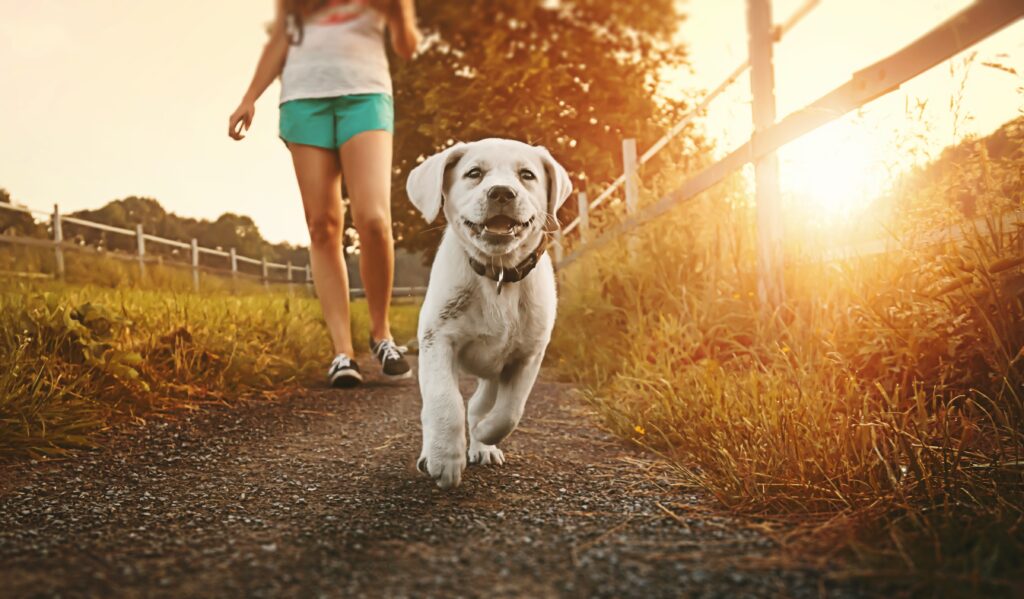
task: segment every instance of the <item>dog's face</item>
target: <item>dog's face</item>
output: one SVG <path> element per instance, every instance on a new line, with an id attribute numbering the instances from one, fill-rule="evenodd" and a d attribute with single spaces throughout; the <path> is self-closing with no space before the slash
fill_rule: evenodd
<path id="1" fill-rule="evenodd" d="M 534 245 L 544 229 L 555 224 L 554 215 L 571 191 L 571 183 L 566 172 L 544 148 L 504 139 L 487 139 L 466 144 L 457 144 L 429 158 L 410 173 L 406 188 L 411 200 L 429 222 L 433 221 L 443 204 L 446 218 L 462 242 L 486 256 L 496 257 L 512 253 L 525 244 Z"/>

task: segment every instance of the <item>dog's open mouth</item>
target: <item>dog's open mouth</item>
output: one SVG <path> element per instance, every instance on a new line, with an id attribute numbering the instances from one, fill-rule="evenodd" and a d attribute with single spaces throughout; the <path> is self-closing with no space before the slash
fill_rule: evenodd
<path id="1" fill-rule="evenodd" d="M 518 235 L 533 222 L 533 217 L 524 222 L 518 221 L 506 215 L 497 215 L 488 219 L 482 223 L 475 223 L 465 218 L 463 223 L 478 235 L 488 234 L 488 236 L 503 237 L 514 237 Z"/>

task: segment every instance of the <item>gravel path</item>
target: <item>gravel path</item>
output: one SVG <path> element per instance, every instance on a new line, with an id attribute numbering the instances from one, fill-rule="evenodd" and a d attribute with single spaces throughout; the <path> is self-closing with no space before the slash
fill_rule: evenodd
<path id="1" fill-rule="evenodd" d="M 312 390 L 279 402 L 250 402 L 231 408 L 211 407 L 189 417 L 151 423 L 102 449 L 62 463 L 9 465 L 0 474 L 0 597 L 58 596 L 451 597 L 733 597 L 818 596 L 824 588 L 819 573 L 772 568 L 779 549 L 755 528 L 713 513 L 697 492 L 664 477 L 665 468 L 600 431 L 566 385 L 538 382 L 521 427 L 503 445 L 510 462 L 501 467 L 470 466 L 459 489 L 443 493 L 412 466 L 419 449 L 418 392 L 413 380 L 392 385 L 372 380 L 357 391 Z"/>

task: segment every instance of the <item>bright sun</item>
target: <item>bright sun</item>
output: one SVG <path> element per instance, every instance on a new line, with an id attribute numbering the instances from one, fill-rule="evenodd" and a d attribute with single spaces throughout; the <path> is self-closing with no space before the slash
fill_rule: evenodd
<path id="1" fill-rule="evenodd" d="M 878 145 L 868 126 L 838 120 L 793 142 L 779 151 L 781 191 L 793 209 L 803 213 L 808 222 L 824 225 L 833 225 L 851 218 L 862 212 L 887 186 L 890 174 L 885 165 L 888 152 Z"/>

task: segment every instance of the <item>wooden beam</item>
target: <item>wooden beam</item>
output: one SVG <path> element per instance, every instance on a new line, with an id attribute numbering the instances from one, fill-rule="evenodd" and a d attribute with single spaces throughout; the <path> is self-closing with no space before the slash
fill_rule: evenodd
<path id="1" fill-rule="evenodd" d="M 579 232 L 581 243 L 585 244 L 589 239 L 590 234 L 589 217 L 589 204 L 587 199 L 587 195 L 585 191 L 580 191 L 577 195 L 578 206 Z"/>
<path id="2" fill-rule="evenodd" d="M 638 162 L 636 140 L 635 138 L 627 138 L 622 140 L 623 168 L 623 173 L 625 180 L 625 201 L 627 214 L 634 214 L 638 206 L 638 199 L 639 193 L 637 175 Z"/>
<path id="3" fill-rule="evenodd" d="M 777 156 L 773 151 L 766 153 L 755 161 L 755 190 L 757 237 L 756 243 L 757 257 L 757 292 L 762 305 L 776 307 L 783 302 L 782 257 L 782 236 L 781 197 L 779 187 L 779 169 Z M 776 124 L 776 104 L 774 90 L 773 41 L 771 0 L 747 0 L 748 44 L 751 69 L 750 77 L 752 96 L 752 115 L 754 135 L 760 133 Z"/>
<path id="4" fill-rule="evenodd" d="M 193 238 L 191 241 L 191 268 L 193 283 L 193 288 L 195 292 L 200 292 L 200 272 L 199 268 L 200 262 L 200 250 L 197 239 Z"/>
<path id="5" fill-rule="evenodd" d="M 753 161 L 803 135 L 886 93 L 896 90 L 901 84 L 1024 17 L 1024 3 L 1019 0 L 978 0 L 971 5 L 899 51 L 854 74 L 849 81 L 752 138 L 722 159 L 685 182 L 682 186 L 613 227 L 591 243 L 581 245 L 556 267 L 565 268 L 587 252 L 601 248 L 623 234 L 656 218 L 718 183 L 747 163 Z"/>
<path id="6" fill-rule="evenodd" d="M 59 209 L 59 205 L 55 204 L 51 219 L 52 226 L 55 257 L 55 272 L 58 279 L 64 279 L 66 271 L 63 249 L 61 246 L 63 242 L 63 234 L 62 217 Z"/>
<path id="7" fill-rule="evenodd" d="M 145 237 L 144 229 L 142 224 L 137 224 L 136 227 L 137 254 L 140 273 L 143 277 L 146 273 L 145 260 L 146 262 Z"/>

